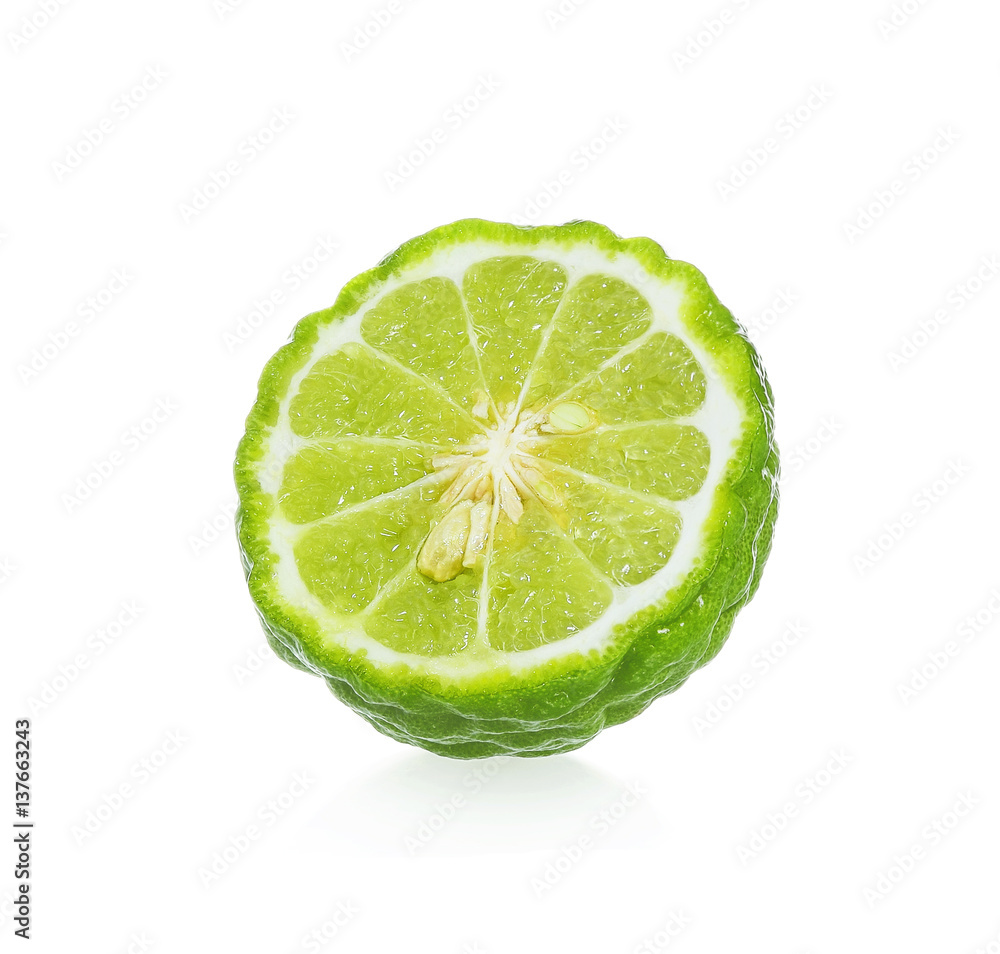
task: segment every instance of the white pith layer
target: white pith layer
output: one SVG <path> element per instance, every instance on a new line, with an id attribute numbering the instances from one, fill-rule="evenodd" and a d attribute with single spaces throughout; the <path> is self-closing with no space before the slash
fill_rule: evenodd
<path id="1" fill-rule="evenodd" d="M 309 359 L 292 378 L 279 409 L 278 420 L 265 439 L 265 450 L 256 474 L 263 491 L 274 498 L 268 542 L 277 558 L 277 597 L 295 611 L 316 619 L 327 638 L 351 652 L 365 654 L 370 662 L 383 667 L 404 665 L 416 670 L 459 681 L 485 672 L 530 670 L 556 658 L 599 651 L 608 643 L 614 630 L 682 582 L 703 548 L 705 524 L 716 488 L 742 435 L 743 409 L 705 349 L 689 336 L 678 315 L 685 292 L 683 282 L 666 282 L 647 274 L 637 260 L 622 252 L 612 261 L 596 248 L 581 245 L 568 248 L 546 242 L 524 248 L 504 243 L 477 241 L 440 249 L 373 291 L 367 302 L 346 320 L 321 328 Z M 303 528 L 284 519 L 277 503 L 285 461 L 309 442 L 292 433 L 288 408 L 301 383 L 317 360 L 351 342 L 364 343 L 360 331 L 362 316 L 375 301 L 402 285 L 432 277 L 450 278 L 460 289 L 466 269 L 485 258 L 523 254 L 556 262 L 567 272 L 566 293 L 579 278 L 595 273 L 611 275 L 635 286 L 652 306 L 651 327 L 605 364 L 612 364 L 623 353 L 635 349 L 656 332 L 669 332 L 684 341 L 701 365 L 706 379 L 705 401 L 695 413 L 682 419 L 703 431 L 711 448 L 708 474 L 699 492 L 673 504 L 683 520 L 681 535 L 668 562 L 650 578 L 634 586 L 613 587 L 612 604 L 601 617 L 572 636 L 528 650 L 508 653 L 487 648 L 449 656 L 428 657 L 398 652 L 369 637 L 359 626 L 328 609 L 308 590 L 297 569 L 292 547 Z"/>

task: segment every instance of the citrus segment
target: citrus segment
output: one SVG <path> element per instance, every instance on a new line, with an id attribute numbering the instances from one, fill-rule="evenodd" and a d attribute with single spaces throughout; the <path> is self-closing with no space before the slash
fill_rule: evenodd
<path id="1" fill-rule="evenodd" d="M 598 373 L 569 390 L 565 397 L 590 404 L 606 424 L 631 423 L 692 415 L 704 402 L 706 390 L 704 371 L 691 351 L 676 335 L 659 332 L 651 335 Z"/>
<path id="2" fill-rule="evenodd" d="M 405 443 L 377 442 L 363 438 L 346 438 L 309 445 L 289 459 L 285 467 L 278 501 L 283 515 L 291 522 L 299 524 L 314 521 L 335 513 L 342 508 L 400 488 L 426 475 L 426 448 Z"/>
<path id="3" fill-rule="evenodd" d="M 604 480 L 619 487 L 680 501 L 698 492 L 707 476 L 710 459 L 710 448 L 706 436 L 695 426 L 655 421 L 645 424 L 603 428 L 585 435 L 554 437 L 538 442 L 533 451 L 541 459 L 566 466 Z"/>
<path id="4" fill-rule="evenodd" d="M 487 635 L 490 648 L 504 652 L 520 651 L 567 638 L 599 618 L 611 603 L 612 589 L 560 529 L 542 506 L 532 501 L 527 504 L 523 518 L 516 527 L 504 519 L 498 528 L 488 569 L 489 609 Z"/>
<path id="5" fill-rule="evenodd" d="M 571 470 L 548 468 L 547 475 L 559 497 L 568 502 L 566 530 L 577 547 L 603 575 L 619 586 L 630 586 L 646 580 L 667 563 L 680 537 L 683 520 L 675 507 L 656 498 L 590 480 Z"/>
<path id="6" fill-rule="evenodd" d="M 490 258 L 470 267 L 464 276 L 463 292 L 476 340 L 487 391 L 498 402 L 514 401 L 522 387 L 543 335 L 562 297 L 567 282 L 565 270 L 555 263 L 527 256 Z"/>
<path id="7" fill-rule="evenodd" d="M 289 407 L 290 425 L 295 434 L 309 439 L 345 435 L 400 437 L 422 442 L 457 443 L 474 431 L 473 421 L 439 389 L 415 374 L 395 364 L 363 345 L 351 343 L 319 360 L 301 383 Z"/>
<path id="8" fill-rule="evenodd" d="M 650 327 L 651 309 L 644 297 L 629 283 L 607 275 L 588 275 L 569 288 L 553 318 L 531 376 L 525 402 L 527 406 L 561 393 L 599 369 L 603 363 Z"/>
<path id="9" fill-rule="evenodd" d="M 364 313 L 361 324 L 361 336 L 371 345 L 443 389 L 460 404 L 470 408 L 476 391 L 483 386 L 468 331 L 468 318 L 460 292 L 454 282 L 441 278 L 430 278 L 422 281 L 410 283 L 386 295 Z M 432 339 L 435 347 L 429 349 L 426 343 Z"/>
<path id="10" fill-rule="evenodd" d="M 427 485 L 422 485 L 383 497 L 305 529 L 294 543 L 294 559 L 298 573 L 308 589 L 324 606 L 340 614 L 359 612 L 378 597 L 379 593 L 402 568 L 410 563 L 425 533 L 433 504 Z"/>

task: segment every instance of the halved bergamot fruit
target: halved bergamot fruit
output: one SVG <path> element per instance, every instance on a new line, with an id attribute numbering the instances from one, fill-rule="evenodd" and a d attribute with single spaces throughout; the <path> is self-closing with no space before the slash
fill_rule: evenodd
<path id="1" fill-rule="evenodd" d="M 236 461 L 239 537 L 250 589 L 272 648 L 291 665 L 322 676 L 337 696 L 391 737 L 449 756 L 541 755 L 576 749 L 606 726 L 630 719 L 715 656 L 759 580 L 777 511 L 777 466 L 769 387 L 754 349 L 694 266 L 670 259 L 648 238 L 624 240 L 594 222 L 530 228 L 467 219 L 416 238 L 346 286 L 331 309 L 309 315 L 265 368 Z"/>

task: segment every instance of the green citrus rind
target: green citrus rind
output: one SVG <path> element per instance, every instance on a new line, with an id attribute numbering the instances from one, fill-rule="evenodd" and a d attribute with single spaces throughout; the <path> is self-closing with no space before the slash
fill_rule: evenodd
<path id="1" fill-rule="evenodd" d="M 471 759 L 498 755 L 539 756 L 577 749 L 606 727 L 631 719 L 658 697 L 674 690 L 716 655 L 729 634 L 736 614 L 754 595 L 770 548 L 778 501 L 778 455 L 774 440 L 772 393 L 755 349 L 697 268 L 669 258 L 658 244 L 647 238 L 624 239 L 595 222 L 579 221 L 560 226 L 522 227 L 467 218 L 411 240 L 345 286 L 332 307 L 301 319 L 290 340 L 266 365 L 236 458 L 235 476 L 240 502 L 235 521 L 248 585 L 270 645 L 288 664 L 323 677 L 334 694 L 386 735 L 445 756 Z M 295 371 L 307 360 L 319 328 L 352 315 L 388 280 L 445 245 L 481 239 L 524 249 L 541 242 L 572 246 L 584 241 L 613 257 L 627 253 L 652 277 L 683 280 L 686 292 L 680 315 L 688 335 L 706 350 L 745 414 L 742 434 L 725 473 L 716 486 L 699 557 L 681 583 L 619 627 L 600 654 L 561 657 L 521 674 L 503 670 L 456 682 L 401 665 L 386 669 L 325 639 L 315 619 L 287 605 L 277 592 L 275 558 L 267 543 L 269 519 L 275 504 L 259 483 L 254 469 L 262 460 L 267 432 L 276 422 L 280 401 Z"/>

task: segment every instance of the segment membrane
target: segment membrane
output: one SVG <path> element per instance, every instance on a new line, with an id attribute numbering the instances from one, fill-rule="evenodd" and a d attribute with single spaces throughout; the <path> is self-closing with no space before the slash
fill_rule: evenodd
<path id="1" fill-rule="evenodd" d="M 528 500 L 523 518 L 515 528 L 505 517 L 498 522 L 488 574 L 488 606 L 487 637 L 491 648 L 502 651 L 521 651 L 563 639 L 579 631 L 601 616 L 611 603 L 612 590 L 537 502 Z"/>
<path id="2" fill-rule="evenodd" d="M 592 378 L 582 382 L 568 394 L 566 400 L 578 400 L 592 407 L 604 424 L 631 423 L 691 415 L 704 403 L 706 384 L 703 370 L 695 357 L 681 339 L 671 334 L 657 332 L 636 349 L 623 356 Z"/>
<path id="3" fill-rule="evenodd" d="M 445 585 L 435 583 L 423 575 L 411 564 L 405 575 L 376 600 L 366 614 L 365 628 L 368 635 L 387 646 L 401 652 L 435 656 L 458 653 L 470 646 L 476 637 L 480 589 L 482 582 L 482 570 L 463 573 Z"/>
<path id="4" fill-rule="evenodd" d="M 701 487 L 708 473 L 709 459 L 709 443 L 704 434 L 696 427 L 665 422 L 651 422 L 643 425 L 618 428 L 601 428 L 583 435 L 538 440 L 532 452 L 542 459 L 566 466 L 636 492 L 653 494 L 673 500 L 682 500 L 696 493 Z"/>
<path id="5" fill-rule="evenodd" d="M 347 438 L 308 446 L 286 462 L 278 501 L 284 516 L 293 523 L 307 523 L 330 515 L 345 507 L 400 488 L 426 475 L 429 469 L 426 449 L 413 445 L 376 442 L 362 438 Z"/>
<path id="6" fill-rule="evenodd" d="M 442 278 L 431 278 L 402 286 L 386 295 L 364 314 L 360 332 L 367 342 L 444 389 L 456 402 L 468 409 L 475 403 L 475 394 L 483 385 L 468 332 L 468 319 L 458 287 L 452 281 Z"/>
<path id="7" fill-rule="evenodd" d="M 439 489 L 420 484 L 409 492 L 373 501 L 371 505 L 331 519 L 306 530 L 294 545 L 294 555 L 302 579 L 311 593 L 333 612 L 344 614 L 357 613 L 365 608 L 393 578 L 413 560 L 426 532 L 434 500 L 439 494 Z"/>
<path id="8" fill-rule="evenodd" d="M 441 445 L 465 441 L 477 429 L 472 419 L 438 390 L 418 377 L 379 357 L 372 349 L 358 343 L 349 343 L 339 350 L 320 359 L 301 383 L 299 390 L 290 403 L 289 416 L 294 433 L 307 439 L 346 435 L 397 437 Z"/>
<path id="9" fill-rule="evenodd" d="M 551 320 L 566 285 L 566 273 L 558 264 L 524 256 L 489 258 L 472 266 L 466 271 L 463 281 L 463 292 L 477 340 L 481 365 L 487 389 L 497 403 L 514 401 L 519 395 L 531 364 L 538 350 L 544 330 Z"/>
<path id="10" fill-rule="evenodd" d="M 530 385 L 525 404 L 529 407 L 563 392 L 595 371 L 607 360 L 650 327 L 651 309 L 644 297 L 631 285 L 614 277 L 594 274 L 584 277 L 570 288 L 554 317 L 548 337 L 531 376 Z"/>
<path id="11" fill-rule="evenodd" d="M 680 537 L 683 521 L 676 509 L 663 501 L 590 481 L 571 471 L 547 468 L 545 475 L 565 504 L 567 534 L 599 571 L 620 586 L 634 585 L 647 579 L 667 563 Z"/>

